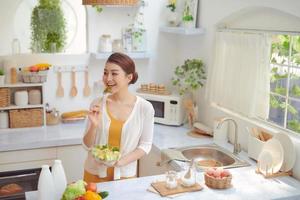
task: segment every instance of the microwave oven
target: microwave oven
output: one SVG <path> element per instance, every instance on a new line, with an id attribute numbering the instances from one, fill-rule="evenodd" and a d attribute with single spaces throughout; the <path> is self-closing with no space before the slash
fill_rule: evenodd
<path id="1" fill-rule="evenodd" d="M 184 120 L 184 111 L 183 106 L 182 97 L 178 95 L 161 95 L 157 94 L 139 93 L 138 95 L 151 103 L 153 107 L 155 112 L 154 119 L 155 123 L 157 123 L 166 125 L 179 126 L 183 124 Z"/>

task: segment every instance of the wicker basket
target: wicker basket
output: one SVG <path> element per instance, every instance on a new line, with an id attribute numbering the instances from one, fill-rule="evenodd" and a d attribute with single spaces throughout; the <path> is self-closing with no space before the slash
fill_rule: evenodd
<path id="1" fill-rule="evenodd" d="M 227 177 L 221 178 L 222 179 L 218 178 L 219 179 L 210 176 L 205 173 L 205 183 L 208 187 L 216 189 L 225 189 L 231 187 L 231 185 L 232 175 L 231 175 Z"/>
<path id="2" fill-rule="evenodd" d="M 6 107 L 10 105 L 10 90 L 7 88 L 0 88 L 0 107 Z"/>
<path id="3" fill-rule="evenodd" d="M 138 2 L 138 0 L 82 0 L 82 4 L 85 5 L 128 5 L 132 6 L 137 4 Z"/>
<path id="4" fill-rule="evenodd" d="M 48 71 L 44 70 L 46 71 L 32 72 L 22 72 L 22 79 L 24 83 L 42 83 L 47 81 L 47 75 Z"/>
<path id="5" fill-rule="evenodd" d="M 10 110 L 9 112 L 10 124 L 10 128 L 14 128 L 31 127 L 41 126 L 43 125 L 44 117 L 43 109 L 39 108 L 35 108 L 33 109 L 28 109 Z"/>

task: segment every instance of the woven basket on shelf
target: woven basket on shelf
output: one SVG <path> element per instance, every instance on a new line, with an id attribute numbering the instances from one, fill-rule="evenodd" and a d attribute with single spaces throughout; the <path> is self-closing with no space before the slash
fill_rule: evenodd
<path id="1" fill-rule="evenodd" d="M 231 185 L 232 175 L 231 175 L 227 177 L 221 178 L 222 179 L 218 178 L 219 179 L 210 176 L 205 173 L 205 183 L 208 187 L 216 189 L 225 189 L 231 187 Z"/>
<path id="2" fill-rule="evenodd" d="M 44 117 L 43 109 L 39 108 L 35 108 L 33 109 L 28 109 L 10 110 L 9 112 L 10 124 L 10 128 L 14 128 L 31 127 L 41 126 L 43 125 Z"/>
<path id="3" fill-rule="evenodd" d="M 138 0 L 82 0 L 82 4 L 85 5 L 136 5 L 138 2 Z"/>
<path id="4" fill-rule="evenodd" d="M 7 88 L 0 88 L 0 107 L 6 107 L 10 105 L 10 90 Z"/>

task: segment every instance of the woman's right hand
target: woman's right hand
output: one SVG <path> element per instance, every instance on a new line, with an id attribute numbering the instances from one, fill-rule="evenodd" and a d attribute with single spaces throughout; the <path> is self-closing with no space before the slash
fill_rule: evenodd
<path id="1" fill-rule="evenodd" d="M 94 105 L 91 107 L 89 112 L 88 115 L 89 120 L 92 127 L 95 128 L 99 126 L 101 121 L 101 109 L 100 105 L 96 105 L 98 104 Z"/>

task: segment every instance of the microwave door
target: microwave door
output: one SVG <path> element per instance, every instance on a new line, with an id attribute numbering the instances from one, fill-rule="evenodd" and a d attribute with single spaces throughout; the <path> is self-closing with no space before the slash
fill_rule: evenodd
<path id="1" fill-rule="evenodd" d="M 154 109 L 155 113 L 154 116 L 155 118 L 159 118 L 163 119 L 165 116 L 165 103 L 160 101 L 147 100 L 152 104 L 152 105 Z"/>

